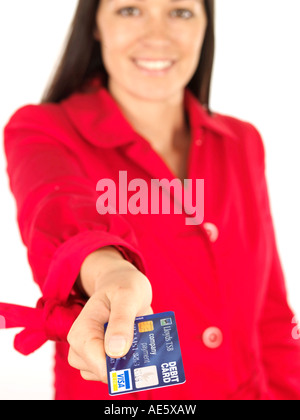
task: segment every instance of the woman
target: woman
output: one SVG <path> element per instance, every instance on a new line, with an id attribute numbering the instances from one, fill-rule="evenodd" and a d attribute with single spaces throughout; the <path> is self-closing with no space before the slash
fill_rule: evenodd
<path id="1" fill-rule="evenodd" d="M 139 315 L 173 310 L 176 314 L 187 381 L 184 385 L 130 394 L 121 398 L 137 399 L 298 399 L 300 395 L 300 345 L 291 335 L 293 314 L 287 303 L 285 283 L 277 250 L 264 172 L 264 149 L 260 135 L 251 124 L 209 111 L 209 91 L 213 60 L 213 0 L 134 0 L 129 3 L 123 0 L 80 0 L 66 51 L 52 83 L 40 105 L 23 107 L 13 115 L 5 129 L 5 147 L 11 186 L 18 205 L 18 220 L 35 281 L 40 285 L 43 295 L 35 309 L 2 304 L 0 312 L 8 327 L 24 326 L 25 330 L 15 338 L 15 348 L 28 355 L 49 339 L 56 341 L 55 389 L 57 399 L 108 399 L 105 352 L 112 357 L 123 357 L 132 344 L 134 318 Z M 129 207 L 129 188 L 120 174 L 126 175 L 128 181 L 142 180 L 148 188 L 153 180 L 181 181 L 182 190 L 169 188 L 169 202 L 174 205 L 174 212 L 148 211 L 141 205 L 146 196 L 141 193 L 133 211 L 119 210 L 125 189 Z M 175 209 L 183 194 L 189 191 L 187 181 L 205 180 L 204 212 L 188 223 L 186 219 L 198 210 L 190 204 L 181 212 Z M 100 195 L 103 180 L 110 180 L 120 193 L 114 197 Z M 109 319 L 109 326 L 105 336 L 103 326 Z"/>

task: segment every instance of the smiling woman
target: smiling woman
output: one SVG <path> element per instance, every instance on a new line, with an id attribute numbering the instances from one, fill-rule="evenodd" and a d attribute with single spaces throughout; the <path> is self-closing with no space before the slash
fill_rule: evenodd
<path id="1" fill-rule="evenodd" d="M 108 400 L 106 354 L 112 359 L 125 358 L 133 344 L 135 317 L 174 310 L 179 332 L 186 382 L 182 385 L 146 390 L 144 382 L 135 377 L 137 394 L 122 395 L 122 399 L 180 400 L 197 399 L 300 399 L 300 342 L 294 326 L 294 314 L 288 304 L 284 277 L 277 248 L 265 175 L 265 154 L 261 136 L 252 124 L 210 110 L 209 101 L 214 52 L 214 0 L 80 0 L 62 59 L 41 103 L 22 107 L 11 117 L 4 130 L 7 167 L 11 188 L 17 202 L 19 226 L 35 281 L 40 285 L 42 295 L 35 309 L 0 303 L 0 328 L 25 327 L 15 340 L 15 348 L 25 355 L 32 353 L 48 340 L 56 341 L 55 385 L 56 399 L 93 399 Z M 141 331 L 146 336 L 141 345 L 148 373 L 156 371 L 153 359 L 153 331 Z M 178 371 L 173 360 L 161 361 L 166 381 Z M 174 351 L 172 336 L 166 333 L 165 338 L 170 352 Z M 162 188 L 166 201 L 160 206 L 159 193 Z M 113 377 L 127 381 L 119 369 Z M 195 221 L 186 219 L 194 213 L 198 216 Z M 102 191 L 110 189 L 99 198 L 96 191 Z M 151 200 L 153 212 L 146 208 Z M 154 351 L 160 355 L 158 341 Z"/>
<path id="2" fill-rule="evenodd" d="M 206 32 L 207 20 L 204 3 L 194 0 L 187 0 L 179 2 L 163 2 L 157 0 L 150 3 L 145 1 L 134 1 L 139 6 L 119 8 L 120 6 L 127 3 L 121 0 L 115 0 L 110 2 L 102 1 L 97 12 L 97 21 L 96 38 L 100 41 L 104 65 L 110 75 L 110 88 L 115 93 L 121 89 L 132 95 L 156 101 L 166 97 L 172 97 L 171 101 L 176 101 L 175 97 L 182 93 L 182 87 L 188 84 L 197 69 Z M 184 4 L 187 9 L 179 9 L 178 4 Z"/>
<path id="3" fill-rule="evenodd" d="M 184 43 L 185 32 L 188 27 L 186 22 L 179 22 L 191 19 L 190 14 L 195 12 L 197 16 L 197 25 L 193 21 L 192 26 L 193 30 L 202 33 L 205 27 L 205 22 L 207 18 L 207 27 L 205 33 L 204 42 L 201 38 L 197 40 L 189 38 L 189 41 L 203 43 L 201 57 L 199 57 L 201 45 L 193 45 L 197 52 L 193 60 L 198 59 L 196 71 L 188 81 L 188 86 L 202 104 L 209 106 L 209 94 L 214 51 L 214 5 L 213 0 L 185 0 L 154 2 L 154 9 L 150 8 L 148 16 L 145 10 L 143 16 L 141 8 L 149 2 L 133 0 L 128 7 L 128 2 L 123 0 L 92 0 L 88 2 L 80 1 L 74 18 L 65 52 L 57 70 L 55 77 L 43 96 L 43 102 L 57 102 L 65 98 L 71 93 L 81 87 L 92 75 L 101 75 L 104 85 L 107 86 L 108 80 L 108 71 L 104 64 L 104 57 L 99 52 L 99 47 L 105 49 L 111 46 L 110 38 L 100 39 L 101 27 L 99 27 L 99 20 L 104 13 L 109 14 L 110 22 L 118 23 L 118 30 L 120 25 L 127 25 L 119 33 L 121 42 L 127 37 L 128 28 L 132 27 L 135 15 L 144 23 L 138 23 L 139 27 L 144 25 L 146 20 L 151 22 L 149 15 L 151 11 L 155 13 L 159 4 L 164 6 L 162 19 L 169 22 L 170 30 L 173 26 L 172 31 L 186 29 L 181 36 Z M 129 21 L 122 24 L 121 17 L 131 16 Z M 177 16 L 177 22 L 174 22 L 174 15 Z M 136 7 L 131 7 L 132 3 L 136 3 Z M 119 20 L 114 16 L 119 14 Z M 178 33 L 172 36 L 180 37 Z M 190 45 L 184 45 L 188 50 Z M 97 24 L 94 22 L 97 15 Z M 102 27 L 106 24 L 101 21 Z M 131 36 L 133 31 L 128 31 Z M 186 18 L 187 10 L 189 18 Z M 127 28 L 127 32 L 123 31 Z"/>
<path id="4" fill-rule="evenodd" d="M 195 73 L 200 59 L 207 26 L 207 18 L 204 3 L 197 0 L 170 1 L 152 0 L 151 2 L 134 0 L 135 7 L 123 7 L 129 3 L 122 0 L 102 0 L 99 5 L 96 16 L 97 25 L 93 34 L 100 43 L 103 63 L 109 75 L 107 87 L 122 109 L 124 114 L 139 133 L 148 140 L 157 151 L 167 160 L 167 155 L 173 154 L 174 131 L 188 148 L 188 129 L 182 107 L 184 88 L 189 82 Z M 168 160 L 169 166 L 176 165 L 175 161 Z M 187 18 L 182 12 L 190 12 L 191 16 Z M 180 168 L 174 170 L 179 173 Z"/>

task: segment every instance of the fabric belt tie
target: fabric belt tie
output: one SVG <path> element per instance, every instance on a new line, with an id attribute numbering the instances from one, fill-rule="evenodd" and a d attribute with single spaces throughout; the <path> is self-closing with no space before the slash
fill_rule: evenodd
<path id="1" fill-rule="evenodd" d="M 40 298 L 35 308 L 26 307 L 12 304 L 0 303 L 0 314 L 1 320 L 0 325 L 0 329 L 9 328 L 17 328 L 24 327 L 23 331 L 16 335 L 14 342 L 14 346 L 16 350 L 25 355 L 31 354 L 49 340 L 59 342 L 67 341 L 67 337 L 70 329 L 83 308 L 83 302 L 75 301 L 68 303 L 64 303 L 54 299 L 48 299 Z"/>

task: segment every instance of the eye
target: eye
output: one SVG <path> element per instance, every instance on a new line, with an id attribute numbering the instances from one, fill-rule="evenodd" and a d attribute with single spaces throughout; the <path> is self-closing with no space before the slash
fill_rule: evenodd
<path id="1" fill-rule="evenodd" d="M 179 17 L 183 19 L 189 19 L 193 17 L 194 15 L 190 10 L 186 9 L 176 9 L 171 12 L 171 16 L 174 17 Z"/>
<path id="2" fill-rule="evenodd" d="M 125 17 L 132 16 L 138 16 L 139 12 L 139 9 L 135 7 L 126 7 L 121 9 L 116 13 L 118 14 Z"/>

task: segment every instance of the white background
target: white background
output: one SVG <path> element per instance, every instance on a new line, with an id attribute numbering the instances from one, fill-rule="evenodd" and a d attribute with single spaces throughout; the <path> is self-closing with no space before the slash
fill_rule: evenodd
<path id="1" fill-rule="evenodd" d="M 300 28 L 300 0 L 216 0 L 216 54 L 211 101 L 213 110 L 249 121 L 255 125 L 261 133 L 265 143 L 268 181 L 277 239 L 292 308 L 300 315 L 300 269 L 299 265 L 300 211 L 299 186 L 300 174 L 300 131 L 299 127 L 300 69 L 299 54 Z M 66 34 L 78 0 L 1 0 L 0 5 L 0 51 L 1 55 L 0 100 L 0 125 L 1 129 L 15 110 L 21 106 L 30 103 L 38 103 L 60 54 Z M 1 265 L 0 286 L 0 301 L 34 306 L 40 296 L 38 288 L 33 283 L 26 256 L 26 250 L 22 244 L 16 222 L 15 202 L 10 192 L 6 175 L 4 154 L 1 146 L 0 153 L 0 261 Z M 53 347 L 50 342 L 33 355 L 25 358 L 12 349 L 15 331 L 0 331 L 0 399 L 53 399 Z"/>

